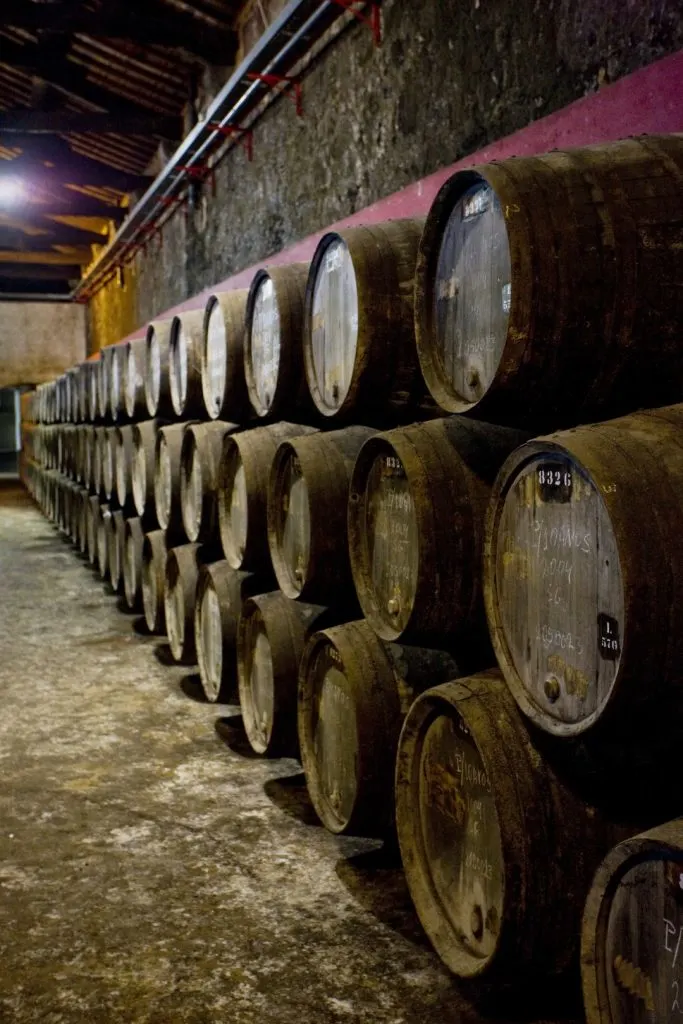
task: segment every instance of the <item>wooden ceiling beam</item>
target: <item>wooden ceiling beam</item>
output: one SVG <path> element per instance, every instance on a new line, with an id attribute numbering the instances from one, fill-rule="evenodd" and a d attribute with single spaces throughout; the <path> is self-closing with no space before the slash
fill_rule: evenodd
<path id="1" fill-rule="evenodd" d="M 78 6 L 55 3 L 33 3 L 28 0 L 2 0 L 2 17 L 4 26 L 54 33 L 77 33 L 104 38 L 119 38 L 146 45 L 152 44 L 180 50 L 215 64 L 230 65 L 234 63 L 238 43 L 237 32 L 231 27 L 201 20 L 189 12 L 157 6 L 141 8 L 127 3 L 104 7 L 98 11 L 90 11 Z"/>
<path id="2" fill-rule="evenodd" d="M 71 264 L 40 266 L 27 266 L 20 264 L 0 264 L 0 283 L 3 279 L 15 281 L 19 279 L 25 282 L 34 281 L 44 281 L 65 279 L 78 280 L 81 276 L 81 268 L 75 264 Z"/>
<path id="3" fill-rule="evenodd" d="M 0 34 L 0 63 L 36 76 L 68 97 L 84 100 L 106 112 L 124 114 L 138 114 L 150 111 L 144 104 L 122 99 L 117 95 L 115 89 L 91 82 L 77 63 L 54 53 L 36 43 L 28 42 L 21 44 Z"/>
<path id="4" fill-rule="evenodd" d="M 128 212 L 126 208 L 111 205 L 69 189 L 62 189 L 58 195 L 49 195 L 40 205 L 36 204 L 35 209 L 45 216 L 66 216 L 101 217 L 113 221 L 117 226 L 121 224 Z"/>
<path id="5" fill-rule="evenodd" d="M 68 253 L 62 253 L 54 251 L 32 251 L 22 252 L 0 249 L 0 264 L 20 264 L 24 266 L 39 265 L 59 266 L 64 265 L 86 265 L 92 261 L 92 254 L 89 248 L 80 250 L 74 250 Z M 33 271 L 25 275 L 31 276 Z"/>
<path id="6" fill-rule="evenodd" d="M 2 210 L 0 208 L 0 249 L 4 247 L 34 248 L 41 249 L 57 245 L 79 246 L 95 244 L 104 245 L 108 240 L 106 235 L 33 216 L 13 219 L 11 223 L 3 222 Z M 22 221 L 30 229 L 40 229 L 40 235 L 22 230 Z"/>
<path id="7" fill-rule="evenodd" d="M 42 182 L 48 185 L 65 184 L 111 188 L 124 193 L 147 187 L 153 178 L 112 167 L 104 162 L 74 153 L 67 140 L 58 136 L 38 135 L 24 135 L 17 133 L 10 133 L 3 138 L 7 145 L 18 146 L 22 151 L 21 155 L 0 165 L 0 176 L 25 177 L 35 181 L 35 187 L 40 189 Z"/>
<path id="8" fill-rule="evenodd" d="M 85 133 L 153 136 L 169 140 L 181 139 L 183 128 L 181 118 L 149 113 L 113 113 L 57 111 L 45 111 L 26 109 L 0 110 L 0 133 L 47 134 Z"/>

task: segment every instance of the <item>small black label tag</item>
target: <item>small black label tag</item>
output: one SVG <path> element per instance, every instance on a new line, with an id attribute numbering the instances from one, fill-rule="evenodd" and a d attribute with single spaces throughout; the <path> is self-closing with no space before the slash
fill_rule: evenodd
<path id="1" fill-rule="evenodd" d="M 621 650 L 619 632 L 619 622 L 614 618 L 604 613 L 598 614 L 598 638 L 599 652 L 602 658 L 609 660 L 617 660 L 621 654 Z"/>
<path id="2" fill-rule="evenodd" d="M 554 502 L 561 503 L 567 503 L 571 501 L 573 482 L 571 469 L 565 464 L 548 462 L 540 464 L 536 471 L 536 475 L 540 496 L 544 503 Z"/>

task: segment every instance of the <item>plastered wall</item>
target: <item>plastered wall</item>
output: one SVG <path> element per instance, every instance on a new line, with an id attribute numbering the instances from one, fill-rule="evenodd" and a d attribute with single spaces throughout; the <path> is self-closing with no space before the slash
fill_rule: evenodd
<path id="1" fill-rule="evenodd" d="M 51 380 L 84 359 L 86 354 L 86 311 L 83 305 L 64 303 L 0 302 L 0 388 L 42 383 Z"/>

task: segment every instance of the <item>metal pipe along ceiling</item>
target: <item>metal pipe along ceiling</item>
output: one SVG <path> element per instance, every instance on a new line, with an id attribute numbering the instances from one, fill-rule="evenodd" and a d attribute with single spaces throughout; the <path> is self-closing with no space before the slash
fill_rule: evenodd
<path id="1" fill-rule="evenodd" d="M 182 142 L 165 167 L 139 201 L 110 243 L 70 295 L 71 300 L 85 301 L 105 278 L 113 272 L 124 249 L 130 251 L 136 240 L 145 238 L 164 213 L 168 214 L 168 201 L 177 195 L 186 176 L 188 167 L 202 167 L 212 150 L 225 139 L 219 128 L 230 125 L 238 128 L 269 93 L 269 85 L 261 80 L 250 81 L 249 74 L 286 75 L 334 22 L 350 12 L 344 0 L 291 0 L 280 15 L 264 33 L 215 98 L 203 121 L 199 122 Z"/>

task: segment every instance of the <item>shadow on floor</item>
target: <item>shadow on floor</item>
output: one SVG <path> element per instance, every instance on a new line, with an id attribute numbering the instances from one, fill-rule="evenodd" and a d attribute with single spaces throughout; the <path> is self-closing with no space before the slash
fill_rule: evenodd
<path id="1" fill-rule="evenodd" d="M 117 610 L 127 615 L 139 614 L 139 609 L 131 609 L 128 604 L 125 595 L 118 595 L 116 601 L 116 606 Z M 108 588 L 110 593 L 113 594 L 110 584 Z"/>
<path id="2" fill-rule="evenodd" d="M 335 872 L 355 900 L 370 914 L 417 947 L 432 948 L 419 920 L 412 901 L 402 866 L 397 841 L 391 839 L 380 848 L 341 859 L 335 864 Z M 471 1003 L 476 1012 L 510 1024 L 525 1024 L 532 1021 L 575 1022 L 581 1020 L 581 1000 L 577 973 L 572 978 L 537 980 L 531 992 L 527 984 L 518 990 L 489 988 L 479 980 L 454 979 L 454 985 L 461 996 Z M 473 1013 L 472 1020 L 481 1019 Z"/>
<path id="3" fill-rule="evenodd" d="M 154 655 L 159 663 L 165 666 L 172 666 L 177 665 L 172 655 L 170 645 L 167 643 L 161 643 L 154 648 Z"/>
<path id="4" fill-rule="evenodd" d="M 184 695 L 194 701 L 201 703 L 209 703 L 204 692 L 199 674 L 194 673 L 183 677 L 180 682 L 180 688 Z"/>
<path id="5" fill-rule="evenodd" d="M 269 780 L 264 784 L 264 791 L 269 800 L 276 806 L 291 817 L 309 826 L 320 826 L 320 822 L 310 800 L 306 784 L 304 772 L 299 772 L 293 775 Z"/>
<path id="6" fill-rule="evenodd" d="M 144 616 L 140 616 L 133 621 L 132 628 L 135 633 L 141 636 L 148 637 L 152 635 L 148 627 Z"/>
<path id="7" fill-rule="evenodd" d="M 0 507 L 28 507 L 33 506 L 33 502 L 30 496 L 17 477 L 0 477 Z"/>
<path id="8" fill-rule="evenodd" d="M 413 906 L 396 845 L 390 841 L 376 849 L 339 860 L 335 866 L 336 874 L 352 896 L 367 912 L 415 945 L 424 948 L 429 948 L 430 944 L 423 930 Z"/>
<path id="9" fill-rule="evenodd" d="M 248 759 L 256 759 L 260 756 L 252 748 L 245 733 L 241 713 L 235 715 L 220 717 L 215 720 L 214 727 L 217 734 L 232 751 Z"/>

